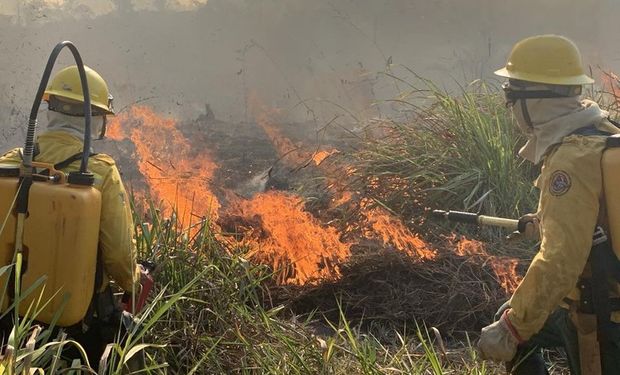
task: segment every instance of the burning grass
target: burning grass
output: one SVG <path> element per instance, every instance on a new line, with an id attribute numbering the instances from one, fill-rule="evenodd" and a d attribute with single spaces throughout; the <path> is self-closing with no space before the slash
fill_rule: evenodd
<path id="1" fill-rule="evenodd" d="M 370 181 L 366 193 L 396 212 L 407 216 L 418 215 L 427 207 L 478 211 L 491 215 L 517 217 L 535 208 L 536 198 L 532 185 L 536 170 L 515 155 L 524 140 L 519 131 L 512 123 L 501 93 L 481 82 L 475 82 L 467 87 L 456 97 L 434 86 L 432 82 L 420 79 L 419 83 L 420 89 L 413 89 L 410 94 L 404 93 L 397 102 L 403 105 L 403 118 L 375 122 L 373 126 L 382 137 L 373 136 L 366 138 L 357 155 L 357 174 L 363 181 Z M 416 104 L 422 99 L 428 104 L 424 106 Z"/>
<path id="2" fill-rule="evenodd" d="M 109 137 L 117 141 L 129 138 L 135 147 L 135 154 L 139 170 L 149 186 L 150 194 L 154 199 L 163 202 L 163 208 L 168 216 L 174 211 L 180 218 L 182 225 L 188 226 L 206 216 L 215 219 L 220 206 L 217 198 L 208 188 L 217 167 L 209 152 L 193 150 L 189 141 L 177 127 L 177 120 L 159 116 L 149 108 L 144 106 L 134 106 L 126 113 L 122 113 L 111 122 Z"/>
<path id="3" fill-rule="evenodd" d="M 515 194 L 515 190 L 491 187 L 503 178 L 519 179 L 528 173 L 511 164 L 515 175 L 491 175 L 494 168 L 502 168 L 515 139 L 498 134 L 502 124 L 490 120 L 500 112 L 489 92 L 461 99 L 438 95 L 435 106 L 408 115 L 415 125 L 394 123 L 382 129 L 388 137 L 363 141 L 363 151 L 353 156 L 335 147 L 309 147 L 291 140 L 278 125 L 278 111 L 257 108 L 255 130 L 260 132 L 280 170 L 248 170 L 252 186 L 240 194 L 228 187 L 246 183 L 240 180 L 219 184 L 218 174 L 247 164 L 224 165 L 218 145 L 231 143 L 190 129 L 208 129 L 200 123 L 183 124 L 158 116 L 145 108 L 134 108 L 118 119 L 128 130 L 124 136 L 132 140 L 139 171 L 146 183 L 142 196 L 152 196 L 165 207 L 157 212 L 157 204 L 148 204 L 147 222 L 139 231 L 142 255 L 162 261 L 162 278 L 174 291 L 196 276 L 201 280 L 165 317 L 152 335 L 153 342 L 169 344 L 163 358 L 177 370 L 213 373 L 241 373 L 259 369 L 265 373 L 423 373 L 429 369 L 473 373 L 487 371 L 475 363 L 443 364 L 428 343 L 423 328 L 410 337 L 404 334 L 419 324 L 433 325 L 449 336 L 477 329 L 490 321 L 496 309 L 517 285 L 525 263 L 489 252 L 483 244 L 449 234 L 444 228 L 427 224 L 415 227 L 402 219 L 404 215 L 419 214 L 443 192 L 447 206 L 458 199 L 470 204 L 478 199 L 490 212 L 515 212 L 523 202 L 503 202 L 500 198 Z M 466 158 L 453 149 L 462 142 L 481 141 L 489 132 L 503 149 L 498 164 L 479 166 L 485 155 Z M 188 233 L 188 213 L 200 224 Z M 469 121 L 478 121 L 479 130 L 469 130 Z M 458 176 L 453 175 L 468 163 L 470 168 Z M 286 184 L 273 184 L 274 173 Z M 483 114 L 472 118 L 474 108 L 483 110 Z M 517 192 L 520 200 L 527 195 L 525 190 Z M 197 169 L 205 173 L 189 179 Z M 487 153 L 498 151 L 489 145 Z M 423 170 L 425 161 L 432 167 Z"/>
<path id="4" fill-rule="evenodd" d="M 340 235 L 335 228 L 321 225 L 319 221 L 303 209 L 303 200 L 298 196 L 281 192 L 271 191 L 257 195 L 249 200 L 237 200 L 228 212 L 227 222 L 233 233 L 242 233 L 242 243 L 250 244 L 251 249 L 245 257 L 258 263 L 270 265 L 273 269 L 279 271 L 276 275 L 279 284 L 313 284 L 325 280 L 338 278 L 340 274 L 339 268 L 350 255 L 349 244 L 340 241 Z"/>
<path id="5" fill-rule="evenodd" d="M 415 321 L 436 327 L 449 336 L 463 337 L 464 333 L 478 330 L 490 322 L 496 310 L 509 296 L 519 279 L 519 274 L 524 271 L 524 265 L 511 258 L 488 256 L 482 248 L 475 255 L 459 254 L 458 249 L 475 243 L 465 239 L 446 239 L 441 251 L 436 250 L 431 260 L 425 260 L 394 249 L 354 249 L 354 254 L 341 268 L 341 275 L 338 279 L 317 285 L 294 288 L 288 287 L 278 289 L 277 297 L 294 311 L 303 312 L 315 310 L 329 319 L 337 319 L 340 310 L 352 321 L 365 325 L 381 322 L 398 326 L 415 325 Z"/>
<path id="6" fill-rule="evenodd" d="M 431 248 L 431 245 L 427 243 L 417 235 L 413 233 L 399 218 L 380 207 L 370 205 L 367 201 L 363 200 L 359 205 L 359 209 L 362 234 L 363 238 L 372 240 L 373 239 L 379 240 L 383 247 L 396 249 L 401 252 L 414 261 L 425 260 L 434 260 L 437 256 L 437 251 Z"/>
<path id="7" fill-rule="evenodd" d="M 185 288 L 191 280 L 197 280 L 191 288 L 183 291 L 183 297 L 167 310 L 147 334 L 144 340 L 166 346 L 148 350 L 151 365 L 165 363 L 170 373 L 197 374 L 226 373 L 234 374 L 251 373 L 274 374 L 349 374 L 353 373 L 376 374 L 436 374 L 453 373 L 477 375 L 489 373 L 490 369 L 476 358 L 476 353 L 466 344 L 453 344 L 444 353 L 436 336 L 428 334 L 424 326 L 417 327 L 414 322 L 407 328 L 375 323 L 371 329 L 352 324 L 347 317 L 349 313 L 345 307 L 331 311 L 332 319 L 327 322 L 318 316 L 301 318 L 274 300 L 274 287 L 271 274 L 267 267 L 250 263 L 241 256 L 248 250 L 242 247 L 228 247 L 219 241 L 209 225 L 203 225 L 191 241 L 179 229 L 179 223 L 172 219 L 162 218 L 160 210 L 151 209 L 146 216 L 150 223 L 141 225 L 137 233 L 141 257 L 157 260 L 160 264 L 158 285 L 166 285 L 169 293 Z M 155 311 L 165 302 L 158 300 L 153 303 Z M 384 294 L 389 294 L 389 289 L 383 289 Z"/>
<path id="8" fill-rule="evenodd" d="M 495 245 L 471 240 L 421 219 L 427 207 L 480 208 L 487 213 L 515 216 L 533 205 L 529 178 L 532 172 L 513 157 L 519 138 L 512 132 L 499 97 L 483 85 L 456 98 L 439 91 L 428 82 L 435 102 L 427 108 L 412 106 L 404 122 L 382 121 L 378 124 L 384 137 L 365 139 L 353 157 L 332 147 L 310 148 L 290 140 L 276 124 L 277 111 L 260 110 L 256 125 L 264 134 L 274 158 L 286 166 L 288 191 L 267 190 L 272 169 L 254 171 L 250 180 L 261 179 L 244 196 L 223 185 L 218 187 L 217 172 L 233 168 L 218 161 L 217 140 L 189 132 L 175 120 L 159 116 L 147 107 L 134 107 L 111 123 L 111 137 L 132 143 L 131 154 L 145 185 L 135 187 L 142 209 L 135 209 L 136 235 L 140 257 L 159 263 L 157 287 L 160 293 L 140 318 L 147 329 L 140 329 L 130 346 L 116 346 L 115 360 L 99 372 L 118 374 L 128 354 L 147 347 L 147 373 L 171 373 L 374 374 L 484 374 L 494 371 L 478 360 L 469 345 L 454 341 L 490 322 L 495 310 L 517 286 L 526 262 L 509 256 L 524 247 L 504 248 L 502 252 L 489 250 Z M 426 327 L 431 326 L 451 339 L 448 352 L 436 334 L 429 337 Z M 47 370 L 55 354 L 48 349 L 37 363 Z M 32 326 L 20 327 L 18 354 L 24 345 Z M 313 185 L 312 196 L 299 185 Z M 140 346 L 141 339 L 155 346 Z"/>
<path id="9" fill-rule="evenodd" d="M 427 321 L 450 332 L 482 326 L 518 283 L 518 261 L 488 255 L 479 244 L 475 253 L 460 253 L 463 241 L 438 241 L 439 236 L 422 236 L 386 206 L 369 197 L 369 191 L 358 187 L 353 177 L 359 166 L 342 152 L 311 150 L 290 140 L 277 127 L 277 111 L 262 110 L 257 116 L 257 125 L 266 135 L 292 186 L 309 181 L 316 181 L 316 190 L 330 199 L 308 200 L 303 198 L 304 189 L 288 192 L 271 190 L 249 196 L 241 196 L 220 186 L 212 178 L 221 166 L 201 135 L 189 135 L 179 122 L 158 115 L 144 107 L 135 107 L 119 118 L 118 129 L 113 135 L 116 139 L 130 138 L 135 145 L 135 155 L 146 184 L 142 196 L 150 195 L 165 204 L 164 216 L 176 217 L 181 231 L 188 227 L 187 214 L 203 219 L 217 230 L 224 230 L 218 239 L 230 247 L 247 249 L 243 256 L 252 263 L 266 265 L 271 269 L 275 286 L 272 299 L 288 304 L 298 314 L 312 313 L 318 307 L 320 313 L 331 314 L 337 291 L 352 297 L 342 301 L 348 318 L 383 321 L 398 320 L 402 322 Z M 407 193 L 405 179 L 392 180 L 389 188 Z M 382 186 L 383 179 L 372 177 L 367 185 L 371 193 Z M 172 215 L 170 208 L 174 203 L 178 210 Z M 213 201 L 220 210 L 212 212 Z M 202 143 L 197 151 L 196 139 Z M 358 299 L 363 299 L 367 302 L 359 305 Z M 216 145 L 220 140 L 210 139 Z M 196 236 L 195 228 L 190 234 Z"/>

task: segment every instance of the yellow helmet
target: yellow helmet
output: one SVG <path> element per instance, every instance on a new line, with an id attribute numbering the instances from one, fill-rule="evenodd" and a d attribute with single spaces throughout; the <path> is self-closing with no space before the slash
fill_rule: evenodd
<path id="1" fill-rule="evenodd" d="M 60 70 L 54 77 L 44 93 L 43 99 L 50 102 L 50 95 L 60 100 L 65 99 L 69 99 L 69 104 L 73 101 L 83 103 L 84 99 L 81 82 L 77 66 L 73 65 Z M 91 68 L 84 66 L 90 93 L 91 104 L 95 114 L 114 114 L 112 106 L 112 97 L 109 92 L 107 84 L 101 76 Z"/>
<path id="2" fill-rule="evenodd" d="M 595 81 L 585 74 L 582 63 L 581 55 L 576 45 L 570 39 L 556 35 L 540 35 L 521 40 L 513 47 L 505 67 L 496 71 L 496 75 L 509 78 L 538 83 L 558 85 L 577 85 L 590 84 Z"/>

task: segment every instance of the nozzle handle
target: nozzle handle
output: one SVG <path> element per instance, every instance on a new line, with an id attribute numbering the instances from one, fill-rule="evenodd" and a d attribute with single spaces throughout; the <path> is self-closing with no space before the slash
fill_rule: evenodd
<path id="1" fill-rule="evenodd" d="M 495 226 L 505 228 L 514 231 L 524 232 L 525 222 L 522 226 L 520 223 L 520 220 L 489 216 L 479 215 L 478 219 L 478 223 L 481 225 Z"/>

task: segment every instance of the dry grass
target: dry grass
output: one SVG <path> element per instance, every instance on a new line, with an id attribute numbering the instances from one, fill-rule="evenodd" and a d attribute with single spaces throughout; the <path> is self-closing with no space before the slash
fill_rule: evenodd
<path id="1" fill-rule="evenodd" d="M 496 310 L 509 296 L 503 289 L 489 264 L 482 257 L 460 256 L 448 251 L 441 252 L 436 259 L 423 261 L 414 259 L 398 251 L 387 250 L 356 253 L 341 269 L 342 276 L 337 280 L 324 282 L 320 284 L 297 287 L 291 286 L 278 286 L 271 292 L 275 298 L 297 313 L 313 312 L 330 320 L 337 319 L 340 308 L 351 322 L 364 324 L 387 323 L 393 326 L 415 326 L 416 322 L 423 322 L 427 325 L 436 327 L 449 336 L 460 333 L 462 339 L 464 332 L 474 332 L 490 322 Z"/>

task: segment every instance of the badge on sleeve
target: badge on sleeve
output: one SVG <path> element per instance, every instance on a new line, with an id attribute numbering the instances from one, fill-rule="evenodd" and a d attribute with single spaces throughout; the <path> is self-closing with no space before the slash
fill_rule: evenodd
<path id="1" fill-rule="evenodd" d="M 552 173 L 550 181 L 549 190 L 552 195 L 556 196 L 560 196 L 568 192 L 571 186 L 571 180 L 569 175 L 565 171 L 557 170 Z"/>

